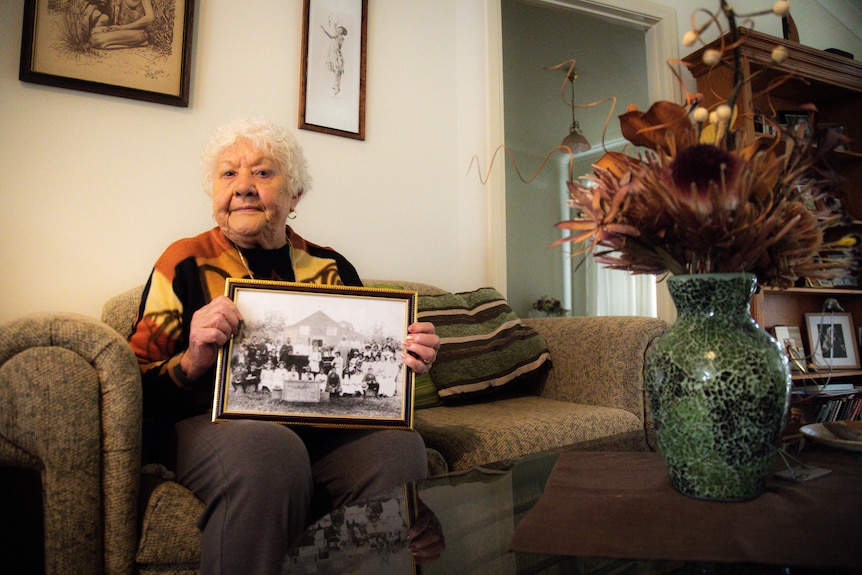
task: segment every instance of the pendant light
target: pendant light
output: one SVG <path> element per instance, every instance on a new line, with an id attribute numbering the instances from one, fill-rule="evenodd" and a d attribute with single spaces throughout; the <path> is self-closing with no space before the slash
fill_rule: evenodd
<path id="1" fill-rule="evenodd" d="M 578 77 L 573 69 L 568 75 L 568 80 L 570 84 L 571 92 L 572 123 L 569 129 L 569 133 L 562 141 L 561 145 L 569 148 L 574 155 L 589 150 L 591 146 L 587 139 L 579 130 L 579 124 L 575 118 L 574 80 Z"/>

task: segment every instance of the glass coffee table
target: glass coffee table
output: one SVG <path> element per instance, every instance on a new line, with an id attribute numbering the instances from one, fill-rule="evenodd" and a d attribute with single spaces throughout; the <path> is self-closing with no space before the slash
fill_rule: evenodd
<path id="1" fill-rule="evenodd" d="M 544 555 L 511 551 L 510 547 L 517 525 L 539 500 L 561 452 L 547 452 L 434 478 L 407 485 L 370 499 L 353 503 L 338 509 L 311 525 L 289 553 L 285 562 L 284 574 L 397 574 L 453 575 L 470 574 L 602 574 L 635 575 L 669 573 L 680 575 L 731 574 L 824 574 L 853 573 L 846 570 L 806 568 L 802 570 L 770 565 L 714 563 Z M 404 535 L 419 507 L 434 512 L 442 527 L 447 547 L 439 559 L 415 566 Z"/>

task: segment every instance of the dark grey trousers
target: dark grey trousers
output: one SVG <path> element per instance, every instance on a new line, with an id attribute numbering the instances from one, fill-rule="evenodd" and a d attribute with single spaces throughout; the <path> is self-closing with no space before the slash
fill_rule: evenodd
<path id="1" fill-rule="evenodd" d="M 178 422 L 177 479 L 206 503 L 198 522 L 203 537 L 201 575 L 260 574 L 278 574 L 290 543 L 302 533 L 312 514 L 356 500 L 399 484 L 424 478 L 428 469 L 424 443 L 417 432 L 398 430 L 360 430 L 293 428 L 269 422 L 244 420 L 213 424 L 208 414 Z"/>

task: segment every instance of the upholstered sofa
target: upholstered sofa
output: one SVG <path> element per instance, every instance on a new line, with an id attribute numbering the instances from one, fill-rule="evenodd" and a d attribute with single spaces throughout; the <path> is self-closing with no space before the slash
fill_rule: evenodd
<path id="1" fill-rule="evenodd" d="M 38 470 L 42 483 L 46 574 L 198 573 L 201 537 L 194 523 L 204 505 L 162 468 L 141 469 L 141 386 L 136 360 L 125 340 L 132 330 L 141 292 L 140 286 L 113 298 L 104 305 L 102 321 L 73 314 L 34 314 L 0 326 L 0 465 Z M 536 384 L 517 392 L 467 404 L 416 409 L 414 423 L 428 446 L 429 473 L 438 474 L 554 448 L 638 450 L 650 449 L 651 428 L 645 400 L 642 374 L 645 356 L 652 343 L 667 327 L 661 320 L 633 317 L 576 317 L 523 319 L 547 341 L 552 366 Z M 419 291 L 420 296 L 447 293 L 434 286 L 409 282 L 381 282 Z"/>

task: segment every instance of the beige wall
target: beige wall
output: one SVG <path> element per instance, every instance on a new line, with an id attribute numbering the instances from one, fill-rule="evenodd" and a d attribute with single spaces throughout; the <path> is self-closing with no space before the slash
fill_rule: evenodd
<path id="1" fill-rule="evenodd" d="M 208 0 L 196 3 L 191 104 L 187 109 L 19 82 L 18 73 L 24 0 L 1 0 L 0 15 L 0 164 L 5 174 L 0 213 L 0 321 L 33 311 L 64 310 L 97 316 L 105 298 L 145 281 L 153 263 L 170 241 L 211 228 L 209 200 L 201 190 L 198 157 L 213 127 L 241 115 L 262 115 L 294 128 L 297 122 L 302 0 Z M 476 176 L 466 174 L 473 154 L 484 154 L 484 3 L 451 0 L 369 1 L 366 142 L 297 130 L 308 155 L 315 187 L 299 205 L 296 227 L 307 239 L 337 247 L 368 277 L 396 277 L 436 283 L 451 289 L 471 288 L 485 283 L 486 253 L 485 190 Z"/>
<path id="2" fill-rule="evenodd" d="M 302 0 L 210 0 L 196 3 L 191 105 L 186 109 L 19 82 L 18 75 L 24 0 L 0 1 L 0 167 L 3 173 L 0 218 L 0 321 L 34 311 L 63 310 L 97 316 L 105 298 L 144 281 L 154 260 L 170 241 L 210 228 L 209 204 L 199 185 L 198 156 L 207 136 L 216 125 L 240 115 L 263 115 L 290 126 L 296 126 Z M 468 168 L 474 153 L 485 159 L 500 142 L 487 142 L 486 9 L 495 0 L 369 0 L 367 141 L 361 142 L 305 131 L 297 132 L 308 154 L 315 180 L 314 190 L 301 202 L 296 227 L 307 239 L 335 246 L 368 277 L 398 277 L 431 282 L 453 290 L 478 288 L 490 279 L 487 191 Z M 858 0 L 796 0 L 793 5 L 803 42 L 821 48 L 835 46 L 861 55 Z M 685 28 L 695 0 L 667 0 L 661 4 L 677 7 L 679 27 Z M 823 19 L 826 4 L 843 15 Z M 749 0 L 736 3 L 760 6 L 771 3 Z"/>

